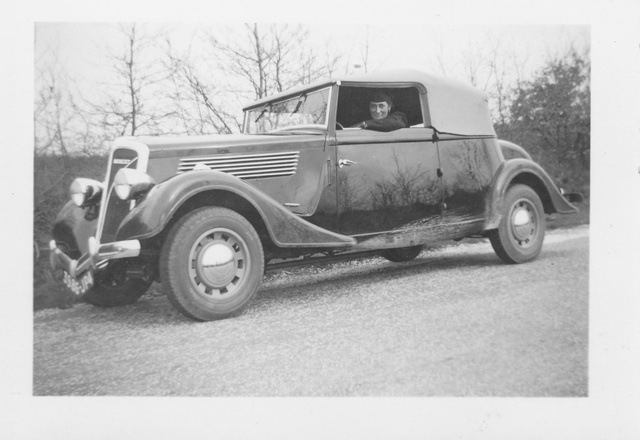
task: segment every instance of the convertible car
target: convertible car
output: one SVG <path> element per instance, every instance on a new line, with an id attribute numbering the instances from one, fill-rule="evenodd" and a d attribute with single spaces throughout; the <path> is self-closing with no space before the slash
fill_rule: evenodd
<path id="1" fill-rule="evenodd" d="M 104 182 L 78 178 L 71 184 L 71 199 L 57 217 L 50 244 L 52 267 L 74 293 L 90 303 L 106 307 L 133 303 L 156 281 L 160 282 L 172 304 L 188 317 L 206 322 L 239 314 L 257 293 L 266 268 L 284 261 L 314 262 L 314 257 L 332 257 L 359 252 L 377 252 L 396 263 L 411 260 L 432 243 L 469 237 L 488 237 L 498 257 L 507 263 L 522 263 L 534 259 L 542 251 L 546 214 L 570 214 L 578 210 L 521 147 L 497 139 L 484 93 L 466 84 L 416 71 L 403 70 L 332 79 L 296 88 L 255 102 L 245 108 L 242 134 L 193 137 L 128 137 L 114 140 Z M 369 98 L 378 91 L 393 97 L 394 108 L 406 116 L 407 127 L 385 132 L 350 127 L 369 118 Z"/>

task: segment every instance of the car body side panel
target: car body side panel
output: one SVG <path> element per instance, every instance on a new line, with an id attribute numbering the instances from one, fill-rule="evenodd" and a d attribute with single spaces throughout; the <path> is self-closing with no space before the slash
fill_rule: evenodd
<path id="1" fill-rule="evenodd" d="M 337 161 L 351 160 L 352 164 L 337 169 L 337 176 L 339 219 L 339 231 L 344 234 L 354 235 L 373 234 L 399 229 L 418 222 L 422 225 L 427 225 L 429 219 L 434 222 L 439 220 L 442 196 L 441 183 L 437 172 L 439 164 L 436 145 L 430 140 L 431 130 L 423 128 L 407 128 L 388 133 L 372 132 L 364 130 L 337 132 Z"/>
<path id="2" fill-rule="evenodd" d="M 568 214 L 574 213 L 579 210 L 565 199 L 550 177 L 539 164 L 526 159 L 518 158 L 503 162 L 497 171 L 486 199 L 487 219 L 483 230 L 489 230 L 497 228 L 501 220 L 504 211 L 503 202 L 505 193 L 512 182 L 520 182 L 528 184 L 534 188 L 543 201 L 545 213 L 549 214 L 553 213 Z"/>
<path id="3" fill-rule="evenodd" d="M 349 247 L 356 243 L 353 238 L 331 232 L 312 224 L 292 213 L 278 202 L 251 185 L 231 175 L 217 171 L 195 171 L 182 174 L 166 181 L 154 188 L 143 202 L 132 210 L 122 223 L 117 234 L 118 240 L 131 239 L 144 239 L 152 237 L 160 233 L 180 206 L 192 197 L 204 191 L 218 190 L 233 193 L 243 198 L 254 206 L 261 216 L 274 243 L 280 247 Z"/>
<path id="4" fill-rule="evenodd" d="M 491 184 L 494 173 L 493 163 L 487 148 L 494 139 L 457 139 L 438 142 L 443 177 L 445 209 L 443 211 L 443 222 L 450 224 L 459 224 L 460 228 L 457 233 L 464 236 L 481 231 L 485 217 L 485 198 Z"/>
<path id="5" fill-rule="evenodd" d="M 174 176 L 196 165 L 219 169 L 236 175 L 283 204 L 287 204 L 292 212 L 305 216 L 312 215 L 316 208 L 322 187 L 327 184 L 325 164 L 329 154 L 325 144 L 326 134 L 309 134 L 260 136 L 254 135 L 230 135 L 232 140 L 225 140 L 227 136 L 203 137 L 200 142 L 187 138 L 180 138 L 186 143 L 182 145 L 174 140 L 163 144 L 157 139 L 143 138 L 149 145 L 151 149 L 149 173 L 156 182 L 161 182 Z M 277 171 L 282 172 L 282 176 L 270 177 L 266 175 Z"/>
<path id="6" fill-rule="evenodd" d="M 250 179 L 244 180 L 264 193 L 268 194 L 280 203 L 288 207 L 291 212 L 303 216 L 313 215 L 317 207 L 322 189 L 329 184 L 326 163 L 329 157 L 325 147 L 324 136 L 316 136 L 317 139 L 298 144 L 299 154 L 297 171 L 294 175 L 282 178 Z"/>

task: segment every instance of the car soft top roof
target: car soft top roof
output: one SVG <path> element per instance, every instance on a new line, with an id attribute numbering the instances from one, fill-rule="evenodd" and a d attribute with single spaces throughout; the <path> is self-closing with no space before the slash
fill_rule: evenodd
<path id="1" fill-rule="evenodd" d="M 269 102 L 296 95 L 306 90 L 316 89 L 336 84 L 344 86 L 369 87 L 383 87 L 387 88 L 402 87 L 409 85 L 417 86 L 422 94 L 426 94 L 427 104 L 425 111 L 425 124 L 441 133 L 447 133 L 461 135 L 485 135 L 492 136 L 496 135 L 490 115 L 486 93 L 472 86 L 459 81 L 415 70 L 401 69 L 343 77 L 337 77 L 298 87 L 259 100 L 247 106 L 243 110 L 260 107 Z"/>

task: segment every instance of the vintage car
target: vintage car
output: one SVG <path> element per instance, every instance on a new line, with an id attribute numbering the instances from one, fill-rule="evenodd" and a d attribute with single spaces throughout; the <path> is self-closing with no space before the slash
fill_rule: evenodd
<path id="1" fill-rule="evenodd" d="M 376 251 L 395 263 L 411 260 L 432 243 L 473 237 L 488 237 L 499 258 L 510 264 L 533 260 L 541 251 L 547 213 L 569 214 L 578 210 L 521 147 L 496 138 L 485 94 L 471 86 L 410 69 L 326 80 L 261 99 L 245 108 L 242 134 L 189 137 L 131 137 L 114 140 L 104 183 L 78 177 L 71 186 L 71 200 L 61 211 L 54 226 L 50 245 L 52 265 L 72 291 L 94 305 L 109 307 L 131 303 L 144 294 L 153 281 L 160 281 L 171 303 L 188 317 L 205 322 L 241 313 L 258 291 L 266 268 L 290 259 L 314 262 L 313 256 L 338 256 L 359 251 Z M 370 94 L 383 91 L 393 97 L 395 110 L 405 113 L 408 127 L 385 132 L 350 127 L 369 118 Z"/>

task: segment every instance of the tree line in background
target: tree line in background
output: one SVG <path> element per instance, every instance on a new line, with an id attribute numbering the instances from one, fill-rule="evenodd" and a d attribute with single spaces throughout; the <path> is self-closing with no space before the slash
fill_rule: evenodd
<path id="1" fill-rule="evenodd" d="M 174 134 L 192 135 L 239 132 L 242 124 L 241 107 L 253 100 L 265 97 L 297 85 L 310 83 L 322 78 L 371 70 L 369 55 L 373 48 L 368 38 L 355 50 L 337 52 L 327 44 L 320 49 L 309 44 L 309 30 L 303 26 L 249 24 L 229 30 L 224 38 L 209 34 L 198 40 L 205 48 L 176 48 L 169 33 L 151 34 L 142 25 L 120 25 L 123 44 L 118 52 L 106 55 L 109 67 L 89 97 L 84 96 L 55 55 L 35 61 L 34 144 L 34 240 L 36 251 L 45 248 L 55 216 L 68 197 L 69 184 L 77 176 L 103 180 L 110 141 L 119 136 Z M 487 91 L 498 137 L 522 145 L 561 185 L 589 194 L 590 142 L 590 53 L 571 47 L 566 52 L 549 56 L 544 66 L 528 79 L 523 74 L 524 60 L 501 51 L 499 43 L 487 45 L 485 50 L 459 54 L 462 76 L 455 76 Z M 443 54 L 434 54 L 435 73 L 454 77 Z M 44 282 L 44 272 L 35 267 L 35 283 Z"/>

